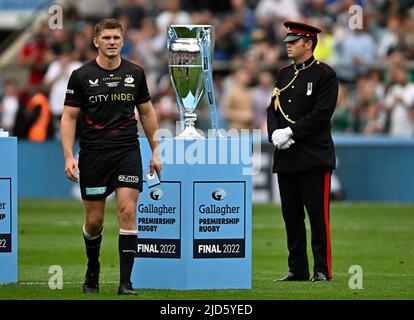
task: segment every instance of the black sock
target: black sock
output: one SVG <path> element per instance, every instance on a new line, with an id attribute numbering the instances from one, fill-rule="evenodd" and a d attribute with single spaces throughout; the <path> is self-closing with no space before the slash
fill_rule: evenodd
<path id="1" fill-rule="evenodd" d="M 137 248 L 137 234 L 119 234 L 119 241 L 118 243 L 119 247 L 120 269 L 120 282 L 125 283 L 130 282 L 130 279 L 135 257 Z"/>
<path id="2" fill-rule="evenodd" d="M 98 236 L 92 238 L 94 238 L 93 240 L 89 239 L 84 235 L 84 240 L 86 249 L 86 253 L 88 260 L 88 268 L 94 270 L 96 270 L 100 268 L 99 258 L 100 252 L 100 248 L 102 240 L 102 229 Z"/>

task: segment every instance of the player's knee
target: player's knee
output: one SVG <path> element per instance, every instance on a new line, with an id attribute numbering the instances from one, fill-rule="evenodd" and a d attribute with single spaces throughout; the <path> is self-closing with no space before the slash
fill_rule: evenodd
<path id="1" fill-rule="evenodd" d="M 121 205 L 119 208 L 118 212 L 119 218 L 120 216 L 121 221 L 126 222 L 135 221 L 136 214 L 134 205 Z"/>
<path id="2" fill-rule="evenodd" d="M 103 224 L 103 218 L 89 217 L 87 217 L 85 223 L 86 229 L 90 231 L 90 233 L 95 234 L 96 234 L 102 230 Z"/>

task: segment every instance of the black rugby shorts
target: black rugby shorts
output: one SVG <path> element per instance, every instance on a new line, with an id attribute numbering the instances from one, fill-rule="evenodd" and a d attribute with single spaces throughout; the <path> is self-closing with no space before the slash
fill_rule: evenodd
<path id="1" fill-rule="evenodd" d="M 97 200 L 104 199 L 114 191 L 118 187 L 125 187 L 137 189 L 141 192 L 143 188 L 142 175 L 142 161 L 139 147 L 128 150 L 94 151 L 89 151 L 81 150 L 79 156 L 79 177 L 82 200 Z"/>

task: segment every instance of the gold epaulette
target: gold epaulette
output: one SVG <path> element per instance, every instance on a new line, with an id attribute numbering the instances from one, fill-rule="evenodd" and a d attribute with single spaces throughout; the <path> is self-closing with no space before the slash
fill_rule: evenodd
<path id="1" fill-rule="evenodd" d="M 295 121 L 291 120 L 288 115 L 285 114 L 280 104 L 280 100 L 279 97 L 281 93 L 291 86 L 298 76 L 301 70 L 307 69 L 309 67 L 316 61 L 316 59 L 313 61 L 307 66 L 303 68 L 299 69 L 296 68 L 296 65 L 294 65 L 295 73 L 295 75 L 291 81 L 284 87 L 280 89 L 276 86 L 273 91 L 272 97 L 275 97 L 274 106 L 276 112 L 279 109 L 282 115 L 285 119 L 286 120 L 291 123 L 295 123 Z"/>

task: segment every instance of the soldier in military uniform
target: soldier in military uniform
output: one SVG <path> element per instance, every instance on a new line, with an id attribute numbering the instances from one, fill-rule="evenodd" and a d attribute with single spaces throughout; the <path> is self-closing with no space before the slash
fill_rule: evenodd
<path id="1" fill-rule="evenodd" d="M 305 209 L 308 213 L 312 234 L 312 250 L 314 258 L 314 273 L 311 281 L 328 281 L 332 278 L 329 215 L 331 173 L 335 166 L 335 152 L 331 134 L 331 126 L 330 121 L 336 105 L 338 92 L 338 81 L 334 70 L 326 64 L 314 59 L 313 52 L 317 44 L 317 34 L 322 31 L 315 27 L 301 23 L 288 21 L 283 24 L 287 27 L 286 45 L 288 56 L 294 62 L 280 69 L 270 104 L 267 109 L 268 138 L 275 146 L 273 172 L 277 173 L 281 200 L 282 212 L 287 232 L 288 260 L 289 271 L 287 275 L 274 281 L 306 281 L 310 278 L 306 244 Z"/>

